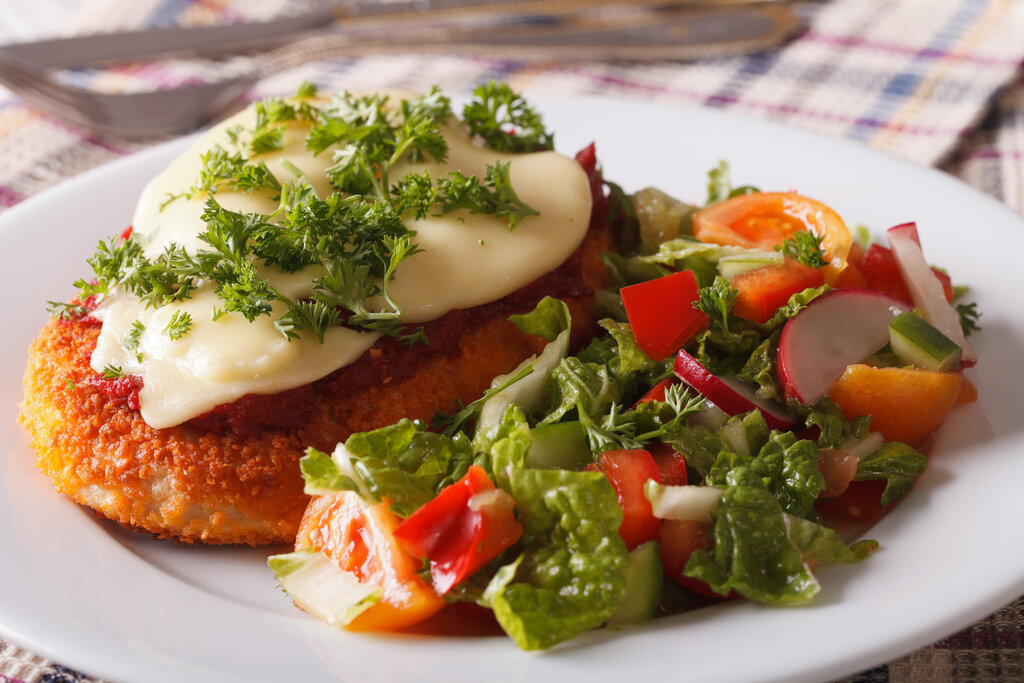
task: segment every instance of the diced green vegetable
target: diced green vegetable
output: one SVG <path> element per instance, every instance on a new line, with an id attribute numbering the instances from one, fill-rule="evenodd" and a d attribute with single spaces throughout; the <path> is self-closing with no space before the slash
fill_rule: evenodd
<path id="1" fill-rule="evenodd" d="M 962 348 L 939 330 L 919 316 L 904 312 L 895 317 L 889 324 L 890 344 L 894 352 L 904 360 L 924 369 L 942 372 L 953 369 L 958 366 L 962 353 Z"/>
<path id="2" fill-rule="evenodd" d="M 526 457 L 526 466 L 531 468 L 579 470 L 593 461 L 584 429 L 577 420 L 539 426 L 531 430 L 531 445 Z"/>
<path id="3" fill-rule="evenodd" d="M 622 602 L 605 624 L 609 626 L 622 626 L 646 622 L 653 618 L 661 597 L 664 583 L 664 577 L 657 541 L 650 541 L 637 546 L 630 554 L 630 559 L 626 571 L 626 590 Z"/>

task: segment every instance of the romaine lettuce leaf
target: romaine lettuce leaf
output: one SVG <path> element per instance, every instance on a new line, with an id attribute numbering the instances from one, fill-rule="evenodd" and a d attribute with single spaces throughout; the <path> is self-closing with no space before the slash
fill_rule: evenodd
<path id="1" fill-rule="evenodd" d="M 719 594 L 726 595 L 733 591 L 750 599 L 769 605 L 794 605 L 807 603 L 820 591 L 820 587 L 808 563 L 829 562 L 854 563 L 867 557 L 877 545 L 872 541 L 861 541 L 848 548 L 834 531 L 810 521 L 786 514 L 773 495 L 766 488 L 740 485 L 728 487 L 713 512 L 713 547 L 709 550 L 696 550 L 683 570 L 685 575 L 705 581 Z"/>
<path id="2" fill-rule="evenodd" d="M 883 479 L 887 482 L 882 494 L 881 502 L 886 505 L 901 499 L 911 490 L 915 477 L 925 471 L 928 462 L 926 457 L 915 450 L 910 446 L 901 442 L 887 442 L 871 455 L 859 461 L 854 481 L 858 481 Z"/>
<path id="3" fill-rule="evenodd" d="M 849 440 L 862 438 L 868 431 L 870 420 L 869 416 L 858 417 L 851 421 L 847 419 L 836 403 L 827 397 L 821 399 L 811 406 L 805 421 L 806 427 L 819 427 L 818 445 L 824 448 L 842 448 Z"/>
<path id="4" fill-rule="evenodd" d="M 720 453 L 707 477 L 706 483 L 719 486 L 729 485 L 764 488 L 772 494 L 787 513 L 801 517 L 808 515 L 812 509 L 814 501 L 825 487 L 824 477 L 818 467 L 818 447 L 813 441 L 799 440 L 790 432 L 772 432 L 768 441 L 754 457 L 724 451 Z"/>
<path id="5" fill-rule="evenodd" d="M 654 370 L 657 365 L 639 346 L 630 326 L 625 323 L 619 323 L 610 319 L 603 319 L 598 322 L 616 343 L 617 352 L 607 360 L 608 364 L 615 374 L 621 377 L 627 376 L 637 372 Z"/>
<path id="6" fill-rule="evenodd" d="M 509 472 L 509 491 L 516 500 L 519 521 L 524 527 L 522 555 L 498 571 L 484 595 L 502 628 L 524 649 L 531 650 L 547 648 L 602 624 L 617 608 L 624 595 L 629 554 L 618 533 L 622 517 L 613 488 L 601 473 L 511 468 Z"/>
<path id="7" fill-rule="evenodd" d="M 816 298 L 830 289 L 828 285 L 815 288 L 809 288 L 791 295 L 786 304 L 778 309 L 768 320 L 760 325 L 759 329 L 765 334 L 772 332 L 794 316 Z"/>
<path id="8" fill-rule="evenodd" d="M 484 401 L 480 409 L 477 433 L 485 432 L 500 422 L 509 406 L 516 403 L 527 414 L 538 411 L 545 403 L 547 378 L 568 352 L 571 318 L 567 305 L 560 300 L 546 296 L 531 313 L 509 317 L 523 332 L 544 337 L 550 341 L 539 355 L 525 360 L 510 373 L 496 377 L 492 382 L 492 388 L 507 386 Z"/>
<path id="9" fill-rule="evenodd" d="M 549 409 L 539 424 L 555 423 L 573 409 L 578 408 L 590 415 L 602 415 L 615 403 L 621 401 L 624 386 L 608 365 L 585 362 L 574 356 L 563 359 L 551 373 L 548 384 Z"/>
<path id="10" fill-rule="evenodd" d="M 392 502 L 391 510 L 404 518 L 435 496 L 440 489 L 462 477 L 472 462 L 473 454 L 468 438 L 461 434 L 451 437 L 425 431 L 425 423 L 403 419 L 397 423 L 377 430 L 353 434 L 329 456 L 315 449 L 309 449 L 300 462 L 308 492 L 319 493 L 341 490 L 355 490 L 369 501 L 376 502 L 387 496 Z"/>
<path id="11" fill-rule="evenodd" d="M 768 441 L 770 433 L 762 413 L 758 410 L 754 410 L 731 417 L 715 430 L 697 426 L 673 425 L 661 439 L 670 444 L 679 452 L 683 454 L 689 467 L 696 471 L 701 478 L 708 477 L 720 453 L 724 451 L 734 452 L 738 450 L 747 455 L 752 455 L 760 451 Z"/>
<path id="12" fill-rule="evenodd" d="M 549 296 L 541 300 L 531 312 L 523 314 L 512 314 L 508 319 L 512 322 L 524 333 L 540 336 L 552 343 L 571 327 L 571 316 L 567 306 L 563 301 Z"/>
<path id="13" fill-rule="evenodd" d="M 519 407 L 513 404 L 507 410 L 500 423 L 485 431 L 478 430 L 472 442 L 473 449 L 476 454 L 475 462 L 483 466 L 499 486 L 507 490 L 510 470 L 523 468 L 532 440 L 529 422 Z"/>

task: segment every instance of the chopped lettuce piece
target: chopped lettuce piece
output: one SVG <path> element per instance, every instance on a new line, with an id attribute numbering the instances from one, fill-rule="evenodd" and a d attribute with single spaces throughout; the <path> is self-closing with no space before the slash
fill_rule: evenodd
<path id="1" fill-rule="evenodd" d="M 544 337 L 550 341 L 539 355 L 527 359 L 511 372 L 495 378 L 491 383 L 493 389 L 507 384 L 505 388 L 489 397 L 481 406 L 477 433 L 486 432 L 501 421 L 508 407 L 514 403 L 529 414 L 541 409 L 546 397 L 545 386 L 548 376 L 565 356 L 568 350 L 571 318 L 567 305 L 560 300 L 546 296 L 531 313 L 509 317 L 523 332 Z"/>
<path id="2" fill-rule="evenodd" d="M 478 429 L 473 441 L 473 449 L 477 453 L 476 462 L 484 467 L 500 487 L 507 489 L 511 470 L 523 468 L 532 440 L 529 423 L 524 414 L 517 406 L 513 405 L 507 409 L 500 423 L 483 432 Z"/>
<path id="3" fill-rule="evenodd" d="M 781 307 L 765 322 L 758 327 L 766 334 L 778 328 L 808 305 L 812 301 L 830 289 L 828 285 L 815 288 L 809 288 L 791 295 L 787 303 Z"/>
<path id="4" fill-rule="evenodd" d="M 623 384 L 608 365 L 584 362 L 578 357 L 569 357 L 562 360 L 556 368 L 552 371 L 548 388 L 551 408 L 539 424 L 555 423 L 576 407 L 590 415 L 602 415 L 614 404 L 621 400 L 624 390 Z"/>
<path id="5" fill-rule="evenodd" d="M 485 593 L 499 623 L 522 648 L 528 650 L 544 649 L 601 625 L 610 617 L 622 601 L 625 591 L 629 554 L 618 533 L 622 517 L 614 491 L 607 479 L 600 473 L 512 468 L 509 472 L 509 491 L 517 501 L 520 523 L 524 526 L 523 551 L 516 560 L 498 571 Z"/>
<path id="6" fill-rule="evenodd" d="M 425 431 L 425 424 L 403 418 L 398 423 L 376 430 L 354 434 L 330 456 L 311 448 L 300 462 L 308 492 L 325 493 L 341 490 L 356 490 L 370 503 L 386 497 L 392 501 L 391 510 L 404 518 L 435 496 L 438 490 L 462 477 L 471 463 L 473 456 L 468 438 L 461 434 L 451 437 Z"/>
<path id="7" fill-rule="evenodd" d="M 608 359 L 608 364 L 615 373 L 621 377 L 637 372 L 653 370 L 657 365 L 639 346 L 633 333 L 631 326 L 626 323 L 621 323 L 608 319 L 603 319 L 598 322 L 616 343 L 617 353 Z"/>
<path id="8" fill-rule="evenodd" d="M 818 467 L 818 447 L 813 441 L 799 440 L 790 432 L 772 432 L 771 436 L 755 457 L 722 451 L 718 456 L 707 478 L 706 483 L 719 486 L 729 485 L 765 488 L 777 499 L 783 510 L 792 515 L 803 517 L 811 512 L 814 501 L 825 487 L 824 477 Z"/>
<path id="9" fill-rule="evenodd" d="M 858 481 L 883 479 L 887 482 L 881 497 L 882 505 L 887 505 L 904 497 L 911 489 L 916 476 L 924 472 L 927 466 L 927 458 L 905 443 L 897 442 L 887 442 L 872 454 L 859 462 L 854 480 Z"/>
<path id="10" fill-rule="evenodd" d="M 523 314 L 514 314 L 508 317 L 523 333 L 540 336 L 552 343 L 571 327 L 571 317 L 568 308 L 564 302 L 549 296 L 541 300 L 531 312 Z"/>
<path id="11" fill-rule="evenodd" d="M 871 541 L 861 541 L 848 548 L 834 531 L 804 519 L 787 515 L 772 494 L 766 488 L 740 485 L 728 487 L 714 510 L 713 549 L 694 551 L 684 570 L 685 575 L 705 581 L 717 594 L 726 595 L 732 590 L 745 597 L 768 605 L 795 605 L 807 603 L 821 590 L 808 562 L 828 562 L 854 563 L 863 559 L 878 545 Z"/>

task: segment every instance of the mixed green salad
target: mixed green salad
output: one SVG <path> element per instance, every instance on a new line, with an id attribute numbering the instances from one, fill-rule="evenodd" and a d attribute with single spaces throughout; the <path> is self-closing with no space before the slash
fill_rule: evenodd
<path id="1" fill-rule="evenodd" d="M 612 285 L 597 294 L 601 333 L 581 349 L 569 348 L 570 314 L 565 303 L 547 297 L 532 312 L 510 318 L 522 331 L 547 340 L 544 351 L 499 378 L 482 398 L 429 424 L 409 420 L 351 437 L 329 454 L 311 448 L 300 464 L 312 502 L 294 552 L 269 558 L 278 581 L 299 606 L 331 624 L 354 629 L 398 630 L 460 606 L 490 611 L 495 622 L 524 650 L 546 649 L 590 629 L 636 623 L 717 600 L 747 599 L 770 605 L 805 605 L 820 591 L 817 567 L 869 558 L 877 542 L 844 538 L 845 523 L 869 524 L 908 492 L 928 461 L 917 449 L 956 403 L 972 400 L 973 388 L 962 371 L 976 360 L 966 340 L 978 317 L 940 270 L 922 269 L 921 241 L 913 225 L 892 228 L 888 248 L 851 233 L 827 206 L 792 193 L 764 193 L 750 187 L 734 187 L 724 164 L 710 172 L 707 201 L 690 206 L 652 188 L 630 195 L 609 184 L 610 209 L 627 249 L 605 255 Z"/>

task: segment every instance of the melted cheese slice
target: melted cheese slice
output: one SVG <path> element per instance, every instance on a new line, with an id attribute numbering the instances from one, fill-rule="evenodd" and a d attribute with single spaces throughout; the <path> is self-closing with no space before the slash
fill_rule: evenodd
<path id="1" fill-rule="evenodd" d="M 104 322 L 90 365 L 99 373 L 110 364 L 144 378 L 139 397 L 143 419 L 155 429 L 174 426 L 247 394 L 270 394 L 307 384 L 355 361 L 380 338 L 378 334 L 337 327 L 328 331 L 322 344 L 308 332 L 289 342 L 272 324 L 285 307 L 251 322 L 234 312 L 212 320 L 218 299 L 209 283 L 201 285 L 190 300 L 153 310 L 125 291 L 111 294 L 94 313 Z M 506 219 L 460 212 L 407 223 L 421 252 L 402 262 L 388 290 L 402 310 L 402 321 L 417 323 L 436 319 L 452 309 L 472 307 L 497 300 L 560 265 L 580 245 L 589 224 L 591 201 L 587 178 L 576 161 L 552 152 L 504 155 L 476 146 L 457 125 L 445 130 L 450 149 L 447 162 L 392 167 L 392 182 L 408 172 L 426 170 L 436 178 L 456 169 L 483 177 L 487 165 L 510 161 L 510 179 L 519 198 L 537 211 L 510 230 Z M 176 200 L 161 207 L 168 195 L 185 192 L 195 184 L 202 166 L 201 154 L 216 144 L 231 150 L 227 130 L 239 124 L 251 130 L 256 121 L 251 108 L 211 129 L 199 142 L 148 184 L 139 201 L 132 226 L 147 255 L 153 257 L 174 242 L 191 252 L 208 246 L 197 239 L 205 227 L 201 217 L 206 196 Z M 294 177 L 288 164 L 303 172 L 322 198 L 332 190 L 324 171 L 333 163 L 330 150 L 316 157 L 304 147 L 307 124 L 292 122 L 285 130 L 283 149 L 260 156 L 281 183 Z M 218 192 L 215 199 L 229 210 L 271 214 L 279 204 L 265 193 Z M 284 273 L 266 267 L 260 272 L 284 295 L 294 299 L 309 295 L 314 272 Z M 189 312 L 194 324 L 185 336 L 172 341 L 164 330 L 177 311 Z M 146 327 L 134 349 L 123 346 L 137 320 Z"/>

